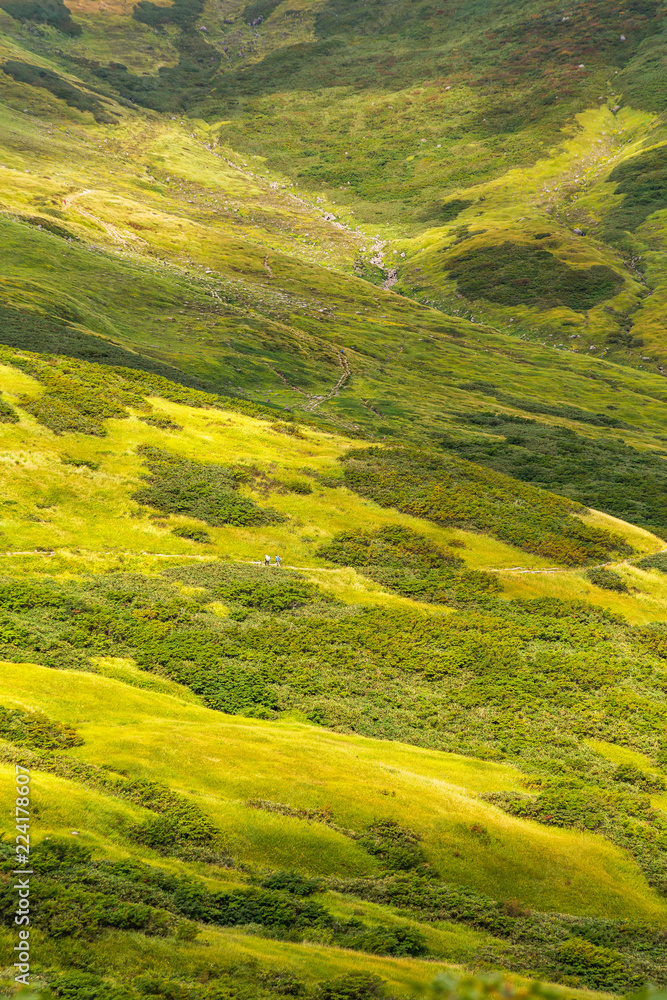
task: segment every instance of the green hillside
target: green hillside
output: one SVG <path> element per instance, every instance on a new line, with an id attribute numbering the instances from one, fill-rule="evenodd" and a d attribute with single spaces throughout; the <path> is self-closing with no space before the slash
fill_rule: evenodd
<path id="1" fill-rule="evenodd" d="M 562 11 L 537 0 L 448 3 L 342 0 L 138 0 L 0 0 L 0 751 L 3 871 L 0 892 L 1 993 L 54 1000 L 326 1000 L 591 998 L 664 995 L 667 900 L 667 452 L 665 306 L 665 9 L 654 0 L 582 0 Z M 30 771 L 30 983 L 16 980 L 16 774 Z"/>

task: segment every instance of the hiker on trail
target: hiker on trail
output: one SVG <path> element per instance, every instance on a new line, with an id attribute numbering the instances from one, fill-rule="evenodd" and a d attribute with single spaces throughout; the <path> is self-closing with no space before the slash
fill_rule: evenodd
<path id="1" fill-rule="evenodd" d="M 270 555 L 266 554 L 268 555 L 265 555 L 264 564 L 265 567 L 268 567 L 270 564 Z"/>
<path id="2" fill-rule="evenodd" d="M 276 567 L 279 568 L 281 567 L 281 557 L 278 555 L 276 555 L 275 560 Z"/>

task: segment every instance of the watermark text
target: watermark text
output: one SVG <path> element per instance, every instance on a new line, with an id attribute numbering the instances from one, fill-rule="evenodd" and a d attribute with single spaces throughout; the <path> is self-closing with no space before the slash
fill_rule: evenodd
<path id="1" fill-rule="evenodd" d="M 33 873 L 30 864 L 30 775 L 28 770 L 16 764 L 16 788 L 15 811 L 16 834 L 15 843 L 15 868 L 12 873 L 15 877 L 16 907 L 14 921 L 18 928 L 18 942 L 14 947 L 15 958 L 14 967 L 16 971 L 15 982 L 29 986 L 30 966 L 30 877 Z"/>

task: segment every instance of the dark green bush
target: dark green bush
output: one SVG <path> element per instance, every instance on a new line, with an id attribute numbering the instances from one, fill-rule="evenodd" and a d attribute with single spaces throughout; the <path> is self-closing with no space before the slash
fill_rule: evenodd
<path id="1" fill-rule="evenodd" d="M 374 974 L 360 971 L 348 973 L 340 977 L 321 984 L 317 994 L 318 1000 L 379 1000 L 384 994 L 384 981 Z"/>
<path id="2" fill-rule="evenodd" d="M 631 764 L 620 764 L 615 769 L 613 773 L 613 778 L 615 781 L 627 783 L 635 786 L 643 791 L 648 792 L 660 793 L 666 789 L 666 783 L 661 777 L 641 771 L 639 768 Z"/>
<path id="3" fill-rule="evenodd" d="M 660 552 L 655 554 L 647 556 L 638 561 L 636 565 L 643 569 L 656 569 L 663 573 L 667 573 L 667 552 Z"/>
<path id="4" fill-rule="evenodd" d="M 416 532 L 400 526 L 388 526 L 373 532 L 343 532 L 336 535 L 327 543 L 319 548 L 316 554 L 335 563 L 355 567 L 387 589 L 418 600 L 434 603 L 460 604 L 470 601 L 483 601 L 487 595 L 499 592 L 502 587 L 497 577 L 481 571 L 466 570 L 463 560 L 443 550 Z"/>
<path id="5" fill-rule="evenodd" d="M 21 581 L 6 581 L 0 581 L 0 607 L 8 611 L 25 611 L 35 608 L 60 607 L 64 602 L 63 595 L 54 588 L 48 586 L 36 585 Z"/>
<path id="6" fill-rule="evenodd" d="M 136 994 L 133 989 L 113 984 L 92 973 L 74 970 L 56 976 L 49 979 L 49 992 L 62 1000 L 135 1000 Z"/>
<path id="7" fill-rule="evenodd" d="M 19 417 L 13 407 L 0 397 L 0 423 L 16 423 L 19 421 Z"/>
<path id="8" fill-rule="evenodd" d="M 20 21 L 33 21 L 50 25 L 66 35 L 75 36 L 81 34 L 82 29 L 80 25 L 72 21 L 71 12 L 62 0 L 3 0 L 0 6 L 11 16 Z M 50 76 L 60 80 L 55 74 L 50 72 Z M 70 87 L 73 92 L 76 88 Z M 7 73 L 12 71 L 4 69 Z M 30 69 L 38 69 L 36 66 Z M 20 63 L 15 65 L 24 66 Z"/>
<path id="9" fill-rule="evenodd" d="M 453 258 L 447 265 L 449 276 L 455 280 L 460 291 L 471 300 L 482 298 L 505 305 L 527 305 L 545 309 L 563 306 L 583 311 L 617 294 L 623 284 L 623 278 L 608 266 L 594 265 L 588 268 L 570 267 L 553 254 L 535 245 L 514 243 L 507 241 L 497 246 L 479 246 Z"/>
<path id="10" fill-rule="evenodd" d="M 595 988 L 614 990 L 623 987 L 634 978 L 636 986 L 642 985 L 641 977 L 630 977 L 628 965 L 623 955 L 612 949 L 595 945 L 588 941 L 577 938 L 573 938 L 561 945 L 558 951 L 558 957 L 563 967 L 568 973 L 578 975 Z"/>
<path id="11" fill-rule="evenodd" d="M 203 544 L 211 544 L 212 540 L 208 532 L 200 528 L 192 527 L 176 527 L 172 529 L 172 533 L 176 536 Z"/>
<path id="12" fill-rule="evenodd" d="M 133 494 L 133 498 L 139 502 L 155 508 L 166 514 L 185 514 L 199 519 L 212 526 L 230 524 L 242 526 L 275 523 L 285 519 L 275 512 L 259 508 L 253 501 L 238 492 L 239 483 L 230 469 L 220 465 L 199 463 L 179 458 L 159 449 L 143 445 L 138 449 L 149 469 L 149 474 L 143 477 L 146 485 Z"/>
<path id="13" fill-rule="evenodd" d="M 44 713 L 17 709 L 10 709 L 0 706 L 0 737 L 18 746 L 24 746 L 31 749 L 48 751 L 65 749 L 83 744 L 83 740 L 73 727 L 50 719 Z"/>
<path id="14" fill-rule="evenodd" d="M 331 598 L 314 585 L 297 579 L 284 573 L 277 582 L 266 583 L 262 579 L 259 571 L 255 580 L 231 584 L 217 588 L 217 595 L 223 599 L 265 612 L 281 612 L 302 607 L 309 604 L 331 602 Z"/>
<path id="15" fill-rule="evenodd" d="M 25 628 L 18 626 L 9 618 L 5 616 L 0 616 L 0 643 L 19 647 L 21 646 L 30 645 L 30 634 Z"/>
<path id="16" fill-rule="evenodd" d="M 162 417 L 150 415 L 146 416 L 139 416 L 139 419 L 146 424 L 165 430 L 178 431 L 183 430 L 183 427 L 166 417 Z"/>
<path id="17" fill-rule="evenodd" d="M 312 487 L 308 482 L 299 480 L 290 480 L 285 481 L 284 486 L 291 492 L 301 495 L 308 495 L 312 493 Z"/>
<path id="18" fill-rule="evenodd" d="M 586 575 L 589 580 L 595 585 L 604 589 L 624 593 L 628 592 L 628 586 L 618 572 L 601 567 L 596 567 L 587 570 Z"/>
<path id="19" fill-rule="evenodd" d="M 75 467 L 85 467 L 94 471 L 100 468 L 100 463 L 92 460 L 84 459 L 79 459 L 68 456 L 63 456 L 61 459 L 62 464 L 71 465 Z"/>
<path id="20" fill-rule="evenodd" d="M 375 954 L 416 957 L 425 954 L 427 950 L 425 937 L 420 931 L 407 925 L 394 925 L 390 927 L 380 925 L 361 930 L 352 927 L 341 935 L 337 942 L 343 946 Z"/>
<path id="21" fill-rule="evenodd" d="M 361 841 L 366 850 L 374 856 L 390 871 L 419 871 L 424 875 L 428 867 L 427 860 L 420 845 L 421 837 L 413 831 L 401 826 L 394 820 L 387 819 L 376 821 L 370 825 Z"/>

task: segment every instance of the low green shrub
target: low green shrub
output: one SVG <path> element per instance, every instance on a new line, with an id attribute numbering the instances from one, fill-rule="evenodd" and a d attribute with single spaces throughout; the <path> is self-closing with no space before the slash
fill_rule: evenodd
<path id="1" fill-rule="evenodd" d="M 183 427 L 166 417 L 162 417 L 151 415 L 146 416 L 139 416 L 139 420 L 151 426 L 164 430 L 177 431 L 183 430 Z"/>
<path id="2" fill-rule="evenodd" d="M 0 616 L 0 643 L 18 647 L 30 645 L 30 635 L 27 629 L 18 626 L 9 618 L 5 616 Z"/>
<path id="3" fill-rule="evenodd" d="M 577 504 L 453 456 L 441 457 L 427 451 L 402 447 L 385 449 L 373 448 L 352 450 L 343 456 L 345 483 L 350 489 L 384 506 L 392 506 L 404 512 L 441 523 L 471 528 L 489 533 L 502 540 L 568 565 L 575 565 L 605 558 L 606 553 L 626 546 L 623 540 L 605 531 L 586 525 L 571 514 L 581 509 Z"/>
<path id="4" fill-rule="evenodd" d="M 636 565 L 643 569 L 656 569 L 663 573 L 667 573 L 667 552 L 660 552 L 652 555 L 646 556 L 637 562 Z"/>
<path id="5" fill-rule="evenodd" d="M 34 750 L 45 751 L 61 750 L 82 745 L 83 740 L 73 727 L 51 719 L 43 713 L 0 706 L 0 737 L 18 746 L 23 746 Z"/>
<path id="6" fill-rule="evenodd" d="M 425 936 L 418 930 L 408 925 L 394 925 L 390 927 L 379 925 L 363 929 L 350 926 L 342 933 L 336 936 L 336 943 L 343 947 L 351 948 L 374 954 L 417 957 L 423 955 L 427 952 Z"/>
<path id="7" fill-rule="evenodd" d="M 572 428 L 551 425 L 509 414 L 490 412 L 458 413 L 457 420 L 465 429 L 463 436 L 439 435 L 436 440 L 441 448 L 516 479 L 550 491 L 667 536 L 667 462 L 654 452 L 641 451 L 610 435 L 595 437 L 576 433 Z M 590 424 L 621 426 L 623 422 L 603 415 L 567 408 L 567 412 L 560 408 L 508 396 L 491 385 L 469 383 L 471 388 L 494 396 L 499 400 L 532 412 L 545 412 Z"/>
<path id="8" fill-rule="evenodd" d="M 568 973 L 578 975 L 595 989 L 608 990 L 627 989 L 627 985 L 639 986 L 643 985 L 641 976 L 631 976 L 628 964 L 623 955 L 612 949 L 595 945 L 588 941 L 573 937 L 558 948 L 558 957 L 563 967 Z"/>
<path id="9" fill-rule="evenodd" d="M 468 601 L 483 601 L 487 595 L 497 593 L 502 589 L 497 577 L 482 571 L 467 570 L 463 561 L 449 552 L 444 551 L 416 532 L 402 526 L 388 526 L 373 532 L 343 532 L 336 535 L 326 544 L 318 548 L 316 554 L 335 563 L 355 567 L 387 589 L 414 599 L 433 603 L 462 604 Z"/>
<path id="10" fill-rule="evenodd" d="M 399 825 L 394 819 L 376 820 L 371 824 L 360 841 L 361 845 L 371 854 L 379 860 L 388 871 L 415 871 L 426 875 L 429 867 L 426 857 L 420 845 L 421 837 L 413 831 Z"/>
<path id="11" fill-rule="evenodd" d="M 384 981 L 374 974 L 362 971 L 355 971 L 321 984 L 317 992 L 317 1000 L 380 1000 L 384 995 Z"/>
<path id="12" fill-rule="evenodd" d="M 313 492 L 312 487 L 308 482 L 300 480 L 289 480 L 284 482 L 284 485 L 287 490 L 293 493 L 301 495 L 309 495 Z"/>
<path id="13" fill-rule="evenodd" d="M 261 509 L 250 499 L 239 494 L 239 483 L 231 470 L 221 465 L 200 463 L 179 458 L 154 447 L 143 445 L 138 449 L 149 470 L 149 474 L 144 476 L 145 485 L 133 494 L 133 499 L 168 514 L 190 515 L 212 526 L 230 524 L 242 526 L 275 523 L 285 519 L 275 511 Z"/>
<path id="14" fill-rule="evenodd" d="M 630 784 L 645 792 L 654 793 L 659 793 L 666 790 L 667 786 L 664 779 L 657 775 L 650 774 L 631 764 L 618 764 L 612 775 L 614 781 Z"/>
<path id="15" fill-rule="evenodd" d="M 71 970 L 49 978 L 49 994 L 63 1000 L 136 1000 L 137 995 L 132 987 L 120 986 L 93 973 L 76 970 Z M 47 994 L 45 1000 L 51 1000 Z"/>
<path id="16" fill-rule="evenodd" d="M 0 397 L 0 423 L 17 423 L 19 419 L 18 415 L 12 406 Z"/>
<path id="17" fill-rule="evenodd" d="M 67 465 L 71 465 L 78 468 L 88 468 L 93 471 L 99 469 L 101 463 L 86 459 L 78 459 L 66 455 L 61 458 L 61 463 Z"/>
<path id="18" fill-rule="evenodd" d="M 40 585 L 18 580 L 5 580 L 0 581 L 0 608 L 14 612 L 27 611 L 34 608 L 61 607 L 65 602 L 65 596 L 53 587 L 48 585 Z"/>
<path id="19" fill-rule="evenodd" d="M 283 573 L 279 582 L 266 583 L 262 578 L 240 583 L 234 583 L 216 588 L 217 595 L 226 601 L 240 604 L 245 607 L 253 608 L 266 612 L 282 612 L 299 608 L 314 603 L 331 603 L 332 599 L 312 583 L 303 582 Z"/>
<path id="20" fill-rule="evenodd" d="M 212 540 L 208 532 L 200 528 L 194 527 L 174 527 L 172 530 L 172 534 L 182 538 L 194 541 L 201 544 L 211 544 Z"/>
<path id="21" fill-rule="evenodd" d="M 456 280 L 458 289 L 468 298 L 474 300 L 481 298 L 504 305 L 523 305 L 546 309 L 563 306 L 576 310 L 584 311 L 617 294 L 623 284 L 623 277 L 606 265 L 594 265 L 588 268 L 570 267 L 555 255 L 537 246 L 506 241 L 499 245 L 482 245 L 454 257 L 446 264 L 449 277 Z"/>
<path id="22" fill-rule="evenodd" d="M 305 438 L 299 427 L 296 423 L 278 422 L 271 423 L 271 429 L 277 432 L 298 438 Z"/>
<path id="23" fill-rule="evenodd" d="M 81 35 L 82 27 L 71 19 L 71 12 L 62 0 L 3 0 L 0 7 L 17 20 L 25 22 L 32 21 L 49 25 L 55 28 L 65 35 L 74 36 Z M 17 63 L 11 63 L 6 65 L 25 67 L 31 70 L 38 70 L 38 67 L 27 67 L 27 64 Z M 54 73 L 49 73 L 49 77 L 54 77 L 64 85 L 65 81 Z M 69 91 L 75 91 L 79 89 L 69 84 Z M 13 74 L 12 70 L 3 66 L 6 72 Z M 106 121 L 114 120 L 107 116 Z M 62 96 L 59 92 L 54 96 Z M 100 107 L 99 102 L 95 102 Z"/>
<path id="24" fill-rule="evenodd" d="M 263 888 L 276 890 L 303 897 L 312 895 L 322 889 L 322 879 L 309 878 L 296 871 L 278 871 L 262 878 L 258 884 Z"/>

